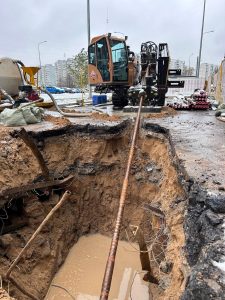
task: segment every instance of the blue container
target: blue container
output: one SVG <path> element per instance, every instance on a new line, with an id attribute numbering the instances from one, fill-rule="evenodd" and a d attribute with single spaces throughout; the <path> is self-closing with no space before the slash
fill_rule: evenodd
<path id="1" fill-rule="evenodd" d="M 99 103 L 98 95 L 93 95 L 92 97 L 92 101 L 93 105 L 97 105 L 101 103 Z"/>
<path id="2" fill-rule="evenodd" d="M 107 96 L 105 95 L 93 95 L 92 97 L 92 101 L 93 105 L 103 104 L 107 102 Z"/>
<path id="3" fill-rule="evenodd" d="M 101 104 L 107 103 L 107 96 L 105 95 L 99 95 L 102 97 L 100 98 Z"/>

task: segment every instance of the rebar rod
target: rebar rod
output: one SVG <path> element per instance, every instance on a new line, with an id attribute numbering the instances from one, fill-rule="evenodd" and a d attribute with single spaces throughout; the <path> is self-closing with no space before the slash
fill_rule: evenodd
<path id="1" fill-rule="evenodd" d="M 123 183 L 121 192 L 119 205 L 114 232 L 112 239 L 110 248 L 108 258 L 106 265 L 104 277 L 101 291 L 100 300 L 108 300 L 112 279 L 114 268 L 116 255 L 122 221 L 126 198 L 128 185 L 128 180 L 131 166 L 132 160 L 134 153 L 136 138 L 138 131 L 140 120 L 140 116 L 144 95 L 141 91 L 140 98 L 139 107 L 134 128 L 129 154 L 126 171 Z"/>
<path id="2" fill-rule="evenodd" d="M 71 193 L 68 191 L 66 191 L 63 195 L 61 199 L 53 208 L 48 214 L 28 241 L 25 246 L 21 251 L 17 257 L 11 265 L 5 275 L 6 278 L 9 279 L 10 274 L 15 267 L 18 263 L 23 255 L 34 240 L 37 235 L 39 234 L 42 229 L 53 215 L 58 208 L 61 207 L 64 202 L 70 197 Z"/>

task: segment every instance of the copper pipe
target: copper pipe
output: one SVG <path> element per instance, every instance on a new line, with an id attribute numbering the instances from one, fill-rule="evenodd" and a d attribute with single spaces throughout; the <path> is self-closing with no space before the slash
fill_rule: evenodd
<path id="1" fill-rule="evenodd" d="M 139 107 L 137 115 L 133 134 L 132 139 L 127 165 L 127 167 L 121 191 L 119 207 L 117 215 L 115 228 L 111 243 L 110 249 L 107 262 L 106 265 L 104 277 L 101 291 L 100 300 L 108 300 L 109 293 L 111 285 L 114 268 L 117 249 L 119 238 L 120 231 L 122 222 L 123 214 L 125 203 L 127 192 L 128 184 L 128 180 L 131 166 L 132 160 L 134 153 L 135 144 L 139 126 L 141 110 L 144 96 L 143 92 L 141 92 L 140 95 L 140 100 Z"/>

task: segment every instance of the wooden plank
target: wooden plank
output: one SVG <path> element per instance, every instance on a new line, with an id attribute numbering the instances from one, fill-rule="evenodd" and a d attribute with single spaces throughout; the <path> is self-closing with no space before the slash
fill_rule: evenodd
<path id="1" fill-rule="evenodd" d="M 23 186 L 12 188 L 10 188 L 1 192 L 0 193 L 0 201 L 1 199 L 2 198 L 16 196 L 24 195 L 26 192 L 31 191 L 35 189 L 41 189 L 55 186 L 59 186 L 67 183 L 73 179 L 74 177 L 74 175 L 69 175 L 69 176 L 61 180 L 55 180 L 45 181 L 34 183 L 28 184 Z"/>

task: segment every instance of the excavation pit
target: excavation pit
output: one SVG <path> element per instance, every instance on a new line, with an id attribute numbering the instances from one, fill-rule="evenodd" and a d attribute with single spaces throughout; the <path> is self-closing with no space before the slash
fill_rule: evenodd
<path id="1" fill-rule="evenodd" d="M 113 233 L 123 178 L 124 176 L 133 126 L 132 121 L 124 120 L 110 122 L 98 120 L 94 124 L 83 121 L 74 126 L 68 124 L 43 130 L 42 126 L 36 131 L 27 131 L 38 147 L 48 168 L 50 178 L 61 180 L 73 176 L 62 185 L 29 190 L 25 190 L 28 185 L 45 181 L 39 164 L 32 152 L 20 138 L 6 132 L 1 134 L 5 151 L 4 157 L 1 156 L 2 171 L 0 180 L 2 213 L 4 209 L 22 197 L 23 201 L 23 210 L 22 215 L 17 214 L 18 221 L 25 217 L 27 223 L 1 236 L 0 241 L 1 256 L 0 261 L 2 276 L 24 246 L 30 237 L 48 213 L 58 202 L 65 190 L 70 190 L 72 194 L 69 200 L 58 210 L 50 221 L 44 228 L 13 271 L 12 276 L 21 286 L 38 299 L 44 299 L 55 275 L 66 259 L 71 248 L 84 237 L 99 234 L 109 238 Z M 189 221 L 186 215 L 188 211 L 188 195 L 192 184 L 176 155 L 168 130 L 156 124 L 143 123 L 140 130 L 130 176 L 128 192 L 120 237 L 121 241 L 128 243 L 136 243 L 136 255 L 141 267 L 139 248 L 140 240 L 134 233 L 139 228 L 142 232 L 149 256 L 152 273 L 148 284 L 149 298 L 158 299 L 195 299 L 184 295 L 188 289 L 190 269 L 196 265 L 203 245 L 199 243 L 195 253 L 188 249 L 192 242 L 189 235 L 189 228 L 185 227 Z M 10 295 L 18 299 L 31 299 L 19 291 L 11 282 L 9 286 Z M 91 291 L 87 290 L 73 290 L 74 293 L 90 294 Z M 194 195 L 198 195 L 196 187 L 192 196 L 192 204 Z M 116 299 L 115 294 L 110 299 Z M 4 281 L 4 288 L 8 283 Z M 101 285 L 102 278 L 98 281 Z"/>

